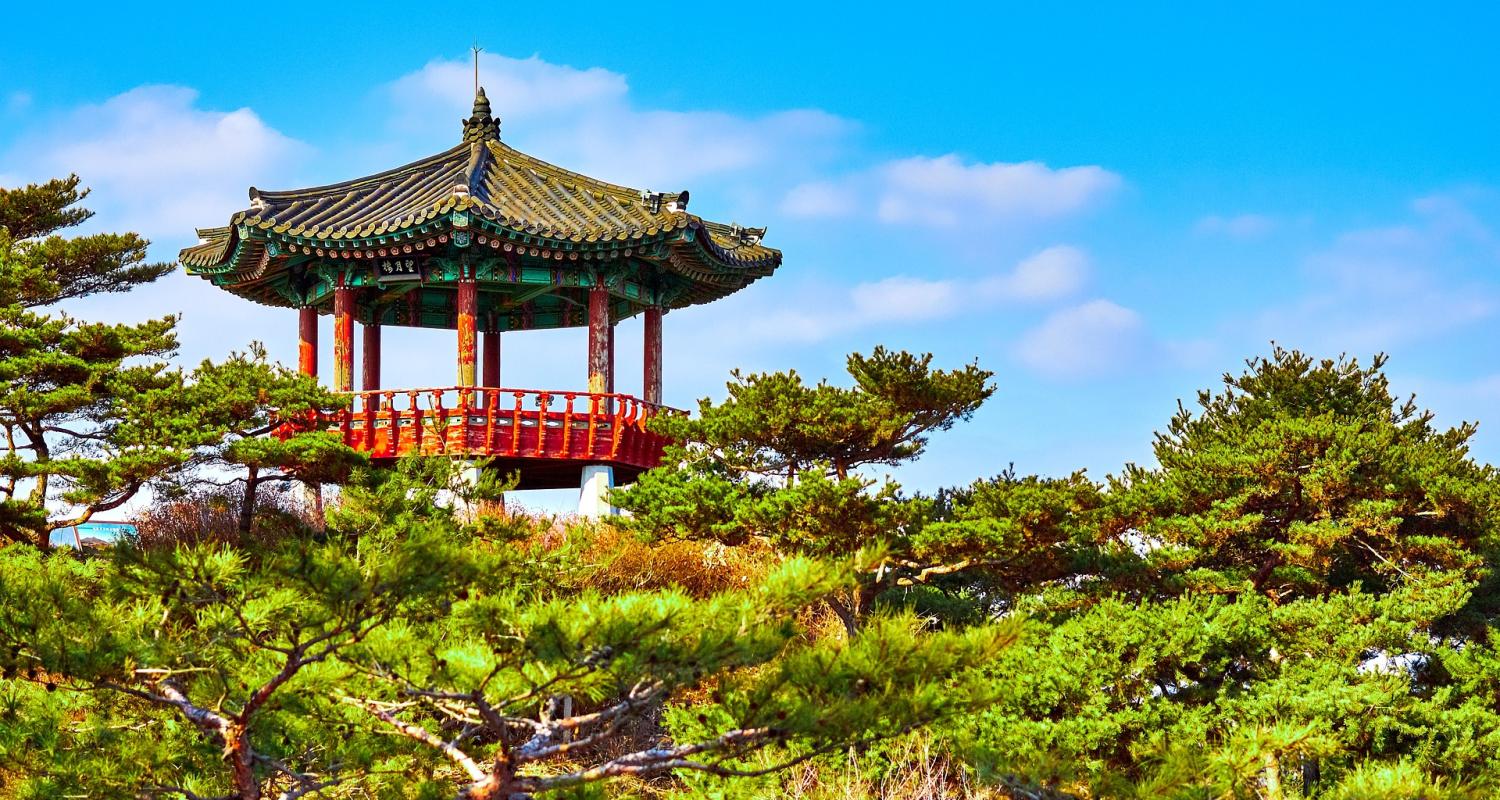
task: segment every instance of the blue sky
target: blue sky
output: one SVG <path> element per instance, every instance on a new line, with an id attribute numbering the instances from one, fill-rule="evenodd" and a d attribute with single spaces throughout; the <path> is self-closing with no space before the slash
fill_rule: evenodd
<path id="1" fill-rule="evenodd" d="M 246 187 L 294 188 L 369 174 L 454 145 L 470 92 L 468 45 L 482 44 L 484 81 L 510 144 L 567 167 L 655 190 L 692 189 L 694 212 L 771 228 L 766 242 L 786 252 L 781 272 L 727 301 L 666 317 L 666 397 L 679 406 L 720 392 L 729 368 L 796 370 L 840 380 L 843 354 L 878 344 L 934 352 L 947 365 L 976 360 L 996 372 L 997 395 L 975 420 L 935 439 L 927 458 L 896 476 L 914 489 L 966 482 L 1014 464 L 1023 472 L 1104 474 L 1148 457 L 1151 437 L 1183 399 L 1276 341 L 1322 354 L 1390 352 L 1393 380 L 1449 422 L 1500 417 L 1500 67 L 1492 45 L 1497 13 L 1487 5 L 1451 5 L 1441 14 L 1393 4 L 1258 4 L 1254 10 L 1071 4 L 828 7 L 764 2 L 742 10 L 621 3 L 438 8 L 368 2 L 357 7 L 161 5 L 147 15 L 118 4 L 11 10 L 0 36 L 0 183 L 76 171 L 93 187 L 98 227 L 131 227 L 151 236 L 161 259 L 246 204 Z M 191 362 L 261 339 L 278 358 L 294 357 L 295 320 L 177 276 L 128 296 L 89 301 L 76 312 L 119 319 L 182 312 L 184 360 Z M 582 386 L 582 331 L 507 336 L 505 384 L 557 388 Z M 451 333 L 387 332 L 388 383 L 451 384 Z M 639 386 L 639 321 L 621 326 L 619 386 Z M 1486 461 L 1500 456 L 1500 434 L 1482 425 L 1475 452 Z"/>

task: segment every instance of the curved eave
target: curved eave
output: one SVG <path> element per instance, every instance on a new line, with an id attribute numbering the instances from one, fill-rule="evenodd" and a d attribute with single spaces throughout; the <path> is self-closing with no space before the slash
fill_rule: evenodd
<path id="1" fill-rule="evenodd" d="M 325 266 L 411 253 L 451 256 L 464 252 L 545 264 L 559 268 L 584 270 L 630 262 L 648 265 L 687 284 L 671 295 L 673 307 L 717 300 L 774 271 L 781 263 L 781 252 L 759 244 L 764 229 L 746 229 L 707 221 L 678 207 L 685 193 L 659 193 L 648 210 L 641 192 L 562 169 L 494 141 L 466 143 L 407 165 L 359 179 L 296 191 L 267 192 L 251 189 L 252 208 L 235 213 L 226 227 L 199 230 L 200 243 L 180 251 L 186 271 L 255 301 L 290 306 L 278 277 L 286 272 L 289 256 Z M 460 230 L 472 235 L 464 249 L 449 241 Z"/>
<path id="2" fill-rule="evenodd" d="M 775 270 L 781 262 L 780 251 L 757 245 L 740 248 L 726 247 L 710 234 L 699 218 L 683 215 L 675 226 L 632 231 L 629 237 L 585 242 L 548 236 L 534 226 L 518 227 L 513 220 L 489 219 L 475 230 L 487 236 L 468 251 L 482 253 L 487 247 L 530 257 L 567 262 L 603 263 L 622 257 L 634 257 L 721 290 L 733 284 L 744 285 Z M 201 276 L 233 276 L 223 283 L 237 283 L 260 280 L 273 274 L 289 253 L 300 252 L 331 262 L 379 258 L 387 248 L 413 242 L 426 247 L 444 246 L 454 228 L 451 219 L 438 219 L 443 209 L 434 209 L 435 214 L 414 220 L 412 225 L 361 239 L 326 239 L 304 236 L 247 220 L 239 226 L 202 232 L 205 240 L 181 251 L 180 258 L 190 274 Z M 648 254 L 648 248 L 663 243 L 672 257 L 664 258 Z M 275 255 L 265 245 L 276 242 Z"/>

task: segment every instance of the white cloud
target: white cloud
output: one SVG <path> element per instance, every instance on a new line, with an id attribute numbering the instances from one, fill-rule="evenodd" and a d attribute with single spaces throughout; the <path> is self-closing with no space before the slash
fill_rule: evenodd
<path id="1" fill-rule="evenodd" d="M 897 276 L 870 283 L 863 283 L 854 287 L 850 294 L 852 313 L 849 321 L 856 327 L 877 322 L 926 320 L 955 311 L 960 305 L 958 284 L 950 280 L 931 281 L 903 276 Z"/>
<path id="2" fill-rule="evenodd" d="M 1278 225 L 1277 221 L 1268 215 L 1249 213 L 1229 216 L 1211 215 L 1202 218 L 1195 224 L 1195 232 L 1206 235 L 1221 235 L 1236 239 L 1251 239 L 1263 236 L 1273 231 Z"/>
<path id="3" fill-rule="evenodd" d="M 914 157 L 897 161 L 882 167 L 884 187 L 876 213 L 883 222 L 915 222 L 947 227 L 968 223 L 1017 218 L 1050 219 L 1080 211 L 1120 184 L 1118 176 L 1096 165 L 1052 169 L 1038 162 L 966 164 L 953 154 L 935 158 Z"/>
<path id="4" fill-rule="evenodd" d="M 782 202 L 781 210 L 792 217 L 813 218 L 836 217 L 848 216 L 857 212 L 859 199 L 850 187 L 827 181 L 813 181 L 793 187 Z"/>
<path id="5" fill-rule="evenodd" d="M 991 279 L 984 287 L 987 293 L 997 297 L 1025 301 L 1038 301 L 1060 298 L 1078 291 L 1087 281 L 1089 270 L 1088 255 L 1080 249 L 1069 245 L 1055 245 L 1022 260 L 1011 273 Z"/>
<path id="6" fill-rule="evenodd" d="M 1411 204 L 1412 218 L 1395 224 L 1348 231 L 1305 258 L 1301 271 L 1305 289 L 1298 300 L 1263 311 L 1253 327 L 1261 339 L 1272 338 L 1319 352 L 1375 352 L 1438 336 L 1488 318 L 1500 308 L 1500 297 L 1486 278 L 1500 263 L 1500 252 L 1493 234 L 1457 196 L 1437 195 L 1418 199 Z"/>
<path id="7" fill-rule="evenodd" d="M 754 171 L 759 183 L 773 183 L 807 173 L 809 165 L 834 155 L 855 127 L 851 122 L 819 110 L 793 109 L 749 117 L 707 110 L 681 111 L 639 109 L 632 103 L 626 76 L 600 68 L 583 69 L 546 62 L 535 56 L 521 59 L 483 53 L 479 75 L 507 142 L 561 165 L 614 182 L 661 190 L 677 190 L 705 177 Z M 399 132 L 421 134 L 427 142 L 455 142 L 459 130 L 456 109 L 466 116 L 473 100 L 471 61 L 439 59 L 387 85 L 383 91 L 391 108 L 398 109 L 395 125 Z"/>
<path id="8" fill-rule="evenodd" d="M 270 183 L 309 149 L 270 127 L 250 108 L 216 112 L 197 107 L 197 91 L 179 86 L 145 86 L 120 94 L 98 105 L 81 106 L 56 123 L 26 136 L 6 158 L 6 163 L 24 169 L 26 180 L 41 180 L 76 172 L 93 191 L 88 204 L 99 211 L 99 222 L 115 228 L 135 230 L 149 237 L 180 241 L 191 237 L 193 227 L 223 224 L 231 212 L 247 205 L 245 190 L 253 183 Z"/>
<path id="9" fill-rule="evenodd" d="M 839 334 L 891 323 L 918 323 L 941 319 L 952 319 L 1004 304 L 1035 304 L 1062 298 L 1082 288 L 1088 277 L 1088 256 L 1083 250 L 1069 245 L 1055 245 L 1024 258 L 1009 271 L 979 280 L 935 279 L 898 275 L 858 284 L 845 291 L 803 293 L 819 300 L 815 307 L 780 307 L 751 315 L 757 341 L 818 342 Z"/>
<path id="10" fill-rule="evenodd" d="M 1104 299 L 1098 299 L 1054 312 L 1040 324 L 1023 335 L 1016 349 L 1016 355 L 1027 366 L 1045 375 L 1060 378 L 1076 378 L 1108 373 L 1137 362 L 1149 346 L 1142 319 L 1137 312 Z"/>
<path id="11" fill-rule="evenodd" d="M 1099 166 L 1080 166 L 1055 169 L 1039 162 L 1002 163 L 969 163 L 951 154 L 939 157 L 913 157 L 887 162 L 870 170 L 845 177 L 841 182 L 817 181 L 794 187 L 783 202 L 783 211 L 795 216 L 814 217 L 846 216 L 864 211 L 887 223 L 928 225 L 938 227 L 983 227 L 1014 222 L 1053 220 L 1087 210 L 1117 189 L 1123 183 L 1117 174 Z M 855 198 L 868 198 L 869 204 L 861 209 Z"/>
<path id="12" fill-rule="evenodd" d="M 624 102 L 629 89 L 625 76 L 599 67 L 583 69 L 549 63 L 535 56 L 521 60 L 485 53 L 481 59 L 481 81 L 495 111 L 504 119 L 532 119 L 586 112 L 601 105 L 616 105 Z M 434 115 L 442 115 L 442 124 L 451 129 L 456 121 L 452 112 L 460 110 L 465 118 L 473 100 L 471 64 L 460 60 L 434 59 L 419 70 L 396 79 L 385 88 L 402 123 L 421 128 L 431 126 Z"/>

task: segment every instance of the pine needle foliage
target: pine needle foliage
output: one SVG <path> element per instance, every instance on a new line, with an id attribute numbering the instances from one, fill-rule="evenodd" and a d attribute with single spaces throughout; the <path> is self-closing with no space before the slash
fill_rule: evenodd
<path id="1" fill-rule="evenodd" d="M 173 264 L 146 264 L 147 242 L 133 234 L 95 234 L 68 238 L 57 233 L 86 221 L 92 213 L 76 205 L 87 195 L 76 176 L 18 189 L 0 189 L 0 431 L 0 541 L 29 541 L 46 548 L 52 530 L 85 521 L 95 514 L 121 506 L 157 477 L 183 463 L 185 445 L 161 424 L 177 397 L 182 377 L 163 363 L 177 348 L 172 317 L 135 324 L 92 323 L 40 309 L 64 300 L 128 290 L 164 275 Z"/>
<path id="2" fill-rule="evenodd" d="M 751 586 L 695 598 L 678 589 L 605 593 L 561 587 L 551 576 L 567 569 L 568 549 L 525 548 L 524 521 L 464 523 L 438 500 L 455 485 L 449 465 L 431 460 L 356 477 L 322 536 L 284 540 L 249 551 L 217 544 L 143 550 L 124 545 L 93 559 L 16 547 L 0 552 L 0 665 L 14 723 L 0 739 L 0 763 L 20 777 L 18 797 L 260 797 L 341 796 L 504 798 L 547 793 L 575 794 L 601 782 L 695 772 L 722 778 L 767 774 L 859 742 L 877 741 L 984 706 L 994 693 L 977 671 L 1015 641 L 1015 624 L 934 633 L 912 616 L 881 616 L 854 639 L 809 637 L 803 612 L 848 583 L 848 566 L 789 558 Z M 640 722 L 663 726 L 656 738 L 619 753 L 621 730 Z"/>
<path id="3" fill-rule="evenodd" d="M 877 348 L 869 355 L 851 354 L 846 365 L 854 386 L 807 385 L 795 371 L 733 376 L 725 402 L 701 401 L 697 417 L 660 416 L 657 428 L 682 444 L 669 448 L 666 467 L 649 472 L 634 485 L 612 495 L 614 503 L 634 513 L 628 524 L 648 538 L 711 540 L 734 546 L 759 539 L 780 552 L 864 561 L 859 583 L 832 605 L 852 633 L 882 592 L 963 568 L 962 562 L 924 562 L 911 545 L 910 534 L 930 515 L 930 501 L 902 496 L 895 482 L 878 483 L 858 470 L 907 462 L 921 455 L 930 435 L 968 419 L 993 392 L 989 372 L 972 365 L 953 370 L 932 369 L 930 356 Z"/>

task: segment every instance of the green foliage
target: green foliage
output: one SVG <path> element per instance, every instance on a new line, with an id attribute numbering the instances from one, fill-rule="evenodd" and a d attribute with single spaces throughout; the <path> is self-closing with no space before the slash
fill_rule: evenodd
<path id="1" fill-rule="evenodd" d="M 346 445 L 336 433 L 311 429 L 304 421 L 348 406 L 348 399 L 319 385 L 316 379 L 268 361 L 262 345 L 253 342 L 247 353 L 233 353 L 223 362 L 204 361 L 190 376 L 181 399 L 183 425 L 201 432 L 191 467 L 180 475 L 178 485 L 191 485 L 206 480 L 221 484 L 225 472 L 239 471 L 243 490 L 238 519 L 241 535 L 248 535 L 253 527 L 259 492 L 264 484 L 298 481 L 307 484 L 344 483 L 355 470 L 368 464 L 366 456 Z"/>
<path id="2" fill-rule="evenodd" d="M 76 175 L 16 189 L 0 188 L 0 307 L 34 308 L 94 294 L 127 291 L 138 285 L 153 281 L 175 268 L 173 263 L 146 263 L 147 242 L 135 234 L 97 234 L 67 238 L 55 232 L 80 225 L 91 217 L 93 213 L 76 205 L 88 195 Z"/>
<path id="3" fill-rule="evenodd" d="M 0 453 L 0 539 L 47 545 L 51 530 L 72 525 L 128 502 L 147 486 L 164 489 L 190 482 L 202 467 L 245 469 L 241 527 L 249 532 L 259 486 L 269 480 L 341 481 L 363 460 L 329 436 L 309 431 L 285 438 L 264 436 L 280 420 L 339 407 L 343 401 L 317 386 L 315 381 L 268 363 L 259 345 L 219 363 L 206 362 L 189 377 L 165 363 L 177 351 L 174 317 L 134 324 L 91 323 L 37 308 L 101 293 L 125 291 L 166 274 L 174 265 L 145 263 L 147 243 L 134 234 L 99 234 L 67 238 L 55 232 L 85 222 L 92 213 L 76 206 L 86 195 L 76 176 L 15 190 L 0 189 L 0 428 L 6 433 Z"/>
<path id="4" fill-rule="evenodd" d="M 837 387 L 823 381 L 809 387 L 795 371 L 744 376 L 735 371 L 723 404 L 701 400 L 698 417 L 662 416 L 655 423 L 660 431 L 690 445 L 681 455 L 688 463 L 734 476 L 774 476 L 789 481 L 813 471 L 844 478 L 863 465 L 895 465 L 919 457 L 931 432 L 944 430 L 971 416 L 994 391 L 988 380 L 992 374 L 973 365 L 957 370 L 932 370 L 930 355 L 918 356 L 877 347 L 868 357 L 857 353 L 848 358 L 848 368 L 854 387 Z"/>
<path id="5" fill-rule="evenodd" d="M 84 195 L 76 177 L 0 192 L 0 428 L 6 433 L 0 452 L 0 539 L 47 545 L 50 530 L 88 519 L 92 514 L 122 505 L 152 480 L 185 461 L 184 442 L 167 419 L 179 395 L 181 377 L 161 362 L 176 350 L 172 317 L 133 325 L 87 323 L 60 313 L 42 313 L 34 309 L 67 299 L 125 290 L 159 277 L 171 268 L 171 264 L 145 264 L 147 243 L 133 234 L 99 234 L 65 239 L 54 232 L 84 222 L 91 213 L 74 206 Z M 48 517 L 49 504 L 68 510 L 62 517 Z"/>
<path id="6" fill-rule="evenodd" d="M 1495 644 L 1500 476 L 1468 455 L 1472 424 L 1442 431 L 1412 402 L 1391 397 L 1379 357 L 1368 366 L 1277 349 L 1173 417 L 1155 443 L 1156 462 L 1104 480 L 1002 474 L 930 497 L 908 496 L 865 471 L 918 457 L 930 435 L 968 417 L 991 392 L 986 371 L 930 369 L 930 358 L 880 350 L 850 359 L 851 388 L 806 384 L 794 372 L 734 377 L 727 401 L 655 423 L 678 440 L 666 465 L 615 495 L 633 539 L 610 527 L 567 533 L 521 518 L 463 518 L 452 511 L 504 487 L 458 482 L 455 463 L 434 458 L 377 470 L 320 433 L 267 437 L 279 421 L 338 406 L 339 399 L 251 350 L 183 377 L 168 373 L 84 415 L 115 442 L 174 442 L 194 470 L 238 470 L 249 479 L 348 482 L 323 531 L 267 543 L 114 550 L 88 558 L 15 547 L 0 552 L 0 762 L 10 796 L 441 797 L 617 797 L 643 791 L 724 798 L 789 796 L 787 771 L 856 797 L 906 770 L 923 770 L 932 786 L 1009 798 L 1479 798 L 1500 788 L 1500 660 Z M 756 553 L 718 582 L 670 565 Z M 652 547 L 671 552 L 647 579 L 637 574 Z M 80 487 L 109 484 L 82 467 L 66 474 Z"/>
<path id="7" fill-rule="evenodd" d="M 881 547 L 890 557 L 865 573 L 860 585 L 833 605 L 852 631 L 880 592 L 924 577 L 933 565 L 919 562 L 910 545 L 911 535 L 931 513 L 931 503 L 921 498 L 903 498 L 894 482 L 875 488 L 875 481 L 855 471 L 866 466 L 898 464 L 920 456 L 931 432 L 944 430 L 967 418 L 992 394 L 991 373 L 972 365 L 959 370 L 933 370 L 930 357 L 876 348 L 869 356 L 851 355 L 847 367 L 855 385 L 848 389 L 821 382 L 810 387 L 794 372 L 742 376 L 736 371 L 723 404 L 701 400 L 698 417 L 659 417 L 658 429 L 682 443 L 667 450 L 667 467 L 648 472 L 633 486 L 612 494 L 613 502 L 633 513 L 628 525 L 650 538 L 708 539 L 735 545 L 757 538 L 784 552 L 849 559 Z"/>
<path id="8" fill-rule="evenodd" d="M 1253 359 L 1245 376 L 1225 376 L 1223 392 L 1200 392 L 1196 414 L 1183 407 L 1156 441 L 1157 468 L 1130 467 L 1111 485 L 1115 535 L 1150 544 L 1139 566 L 1143 592 L 1270 590 L 1280 597 L 1308 596 L 1361 582 L 1367 586 L 1389 585 L 1409 574 L 1430 570 L 1457 571 L 1474 579 L 1487 573 L 1484 554 L 1492 550 L 1500 520 L 1500 496 L 1494 467 L 1474 464 L 1466 447 L 1476 428 L 1471 423 L 1440 432 L 1411 400 L 1399 403 L 1390 395 L 1380 356 L 1368 367 L 1347 359 L 1321 361 L 1278 347 L 1269 359 Z"/>
<path id="9" fill-rule="evenodd" d="M 1026 557 L 1063 556 L 1035 565 L 1037 582 L 1008 584 L 1015 607 L 1033 611 L 1032 633 L 993 667 L 1009 694 L 955 735 L 990 775 L 1022 775 L 1036 785 L 1093 797 L 1462 797 L 1487 795 L 1500 773 L 1492 748 L 1500 741 L 1490 578 L 1496 524 L 1497 474 L 1467 456 L 1472 424 L 1440 432 L 1414 403 L 1391 398 L 1379 358 L 1368 368 L 1350 360 L 1320 361 L 1279 349 L 1240 376 L 1226 376 L 1222 393 L 1201 393 L 1196 414 L 1181 408 L 1156 443 L 1157 467 L 1131 467 L 1086 502 L 1058 505 L 976 503 L 977 492 L 955 496 L 950 516 L 971 520 L 993 516 L 1002 531 L 1025 519 L 1052 535 L 1007 540 Z"/>
<path id="10" fill-rule="evenodd" d="M 17 796 L 225 795 L 240 798 L 324 791 L 363 796 L 508 797 L 516 793 L 573 792 L 594 781 L 688 770 L 719 776 L 765 771 L 764 759 L 794 761 L 977 709 L 993 694 L 977 670 L 1014 642 L 1014 624 L 935 633 L 910 616 L 882 617 L 858 638 L 831 639 L 810 635 L 805 611 L 848 583 L 848 567 L 792 557 L 756 584 L 695 599 L 676 589 L 615 593 L 569 590 L 554 580 L 570 553 L 537 549 L 490 523 L 465 525 L 437 500 L 454 487 L 452 466 L 436 460 L 358 474 L 322 537 L 285 540 L 250 550 L 208 545 L 140 551 L 123 544 L 95 559 L 14 547 L 0 553 L 0 688 L 21 721 L 0 738 L 0 768 L 23 776 Z M 622 726 L 654 725 L 667 705 L 674 745 L 651 739 L 619 751 Z M 713 695 L 710 706 L 686 698 Z"/>

